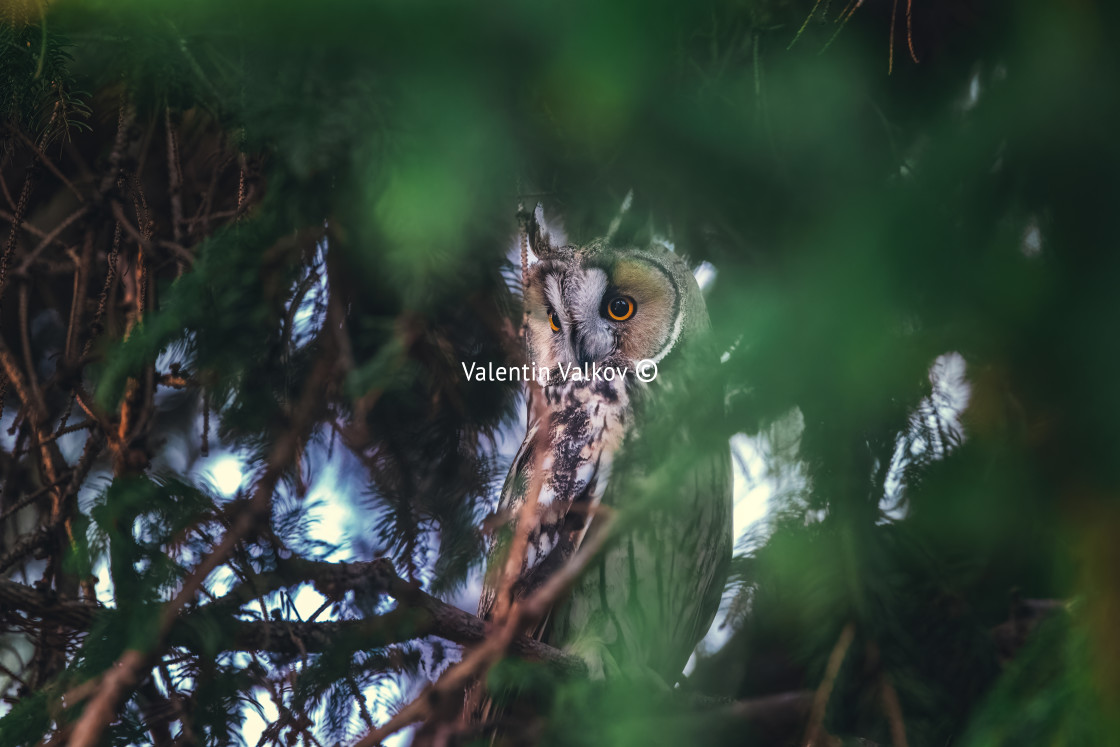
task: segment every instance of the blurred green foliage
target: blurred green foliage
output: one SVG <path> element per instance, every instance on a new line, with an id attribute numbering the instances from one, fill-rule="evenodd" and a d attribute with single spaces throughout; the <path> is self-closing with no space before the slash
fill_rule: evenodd
<path id="1" fill-rule="evenodd" d="M 817 688 L 842 628 L 857 629 L 823 721 L 832 734 L 891 742 L 891 715 L 880 694 L 893 685 L 910 745 L 1107 744 L 1120 725 L 1120 593 L 1114 537 L 1120 532 L 1115 428 L 1120 419 L 1116 227 L 1120 55 L 1111 38 L 1120 10 L 1111 2 L 914 0 L 910 28 L 890 1 L 860 3 L 838 34 L 841 5 L 803 0 L 544 2 L 105 2 L 59 0 L 43 17 L 2 27 L 0 115 L 36 136 L 110 126 L 123 94 L 144 120 L 165 110 L 219 131 L 262 161 L 264 198 L 242 222 L 207 237 L 192 270 L 160 287 L 158 308 L 122 343 L 108 346 L 95 382 L 102 403 L 116 403 L 130 376 L 177 344 L 204 376 L 225 440 L 250 448 L 258 464 L 311 369 L 312 350 L 287 351 L 281 319 L 309 256 L 297 237 L 321 229 L 331 278 L 347 301 L 345 334 L 354 364 L 343 398 L 368 435 L 370 544 L 440 591 L 456 590 L 482 555 L 477 526 L 497 477 L 491 439 L 514 419 L 512 388 L 464 383 L 459 362 L 515 360 L 504 331 L 520 317 L 506 281 L 517 204 L 543 202 L 575 242 L 603 234 L 627 191 L 634 190 L 633 232 L 661 234 L 719 271 L 707 300 L 729 387 L 729 421 L 713 426 L 713 439 L 767 432 L 799 413 L 795 454 L 805 482 L 775 499 L 762 539 L 736 562 L 731 643 L 699 663 L 685 690 L 738 699 Z M 113 537 L 87 551 L 108 556 L 117 591 L 147 604 L 180 575 L 160 551 L 210 499 L 175 479 L 114 482 L 91 513 L 97 531 Z M 774 743 L 730 721 L 679 713 L 646 692 L 545 682 L 551 712 L 543 737 L 549 744 Z M 239 694 L 252 683 L 232 658 L 204 664 L 196 729 L 214 745 L 238 741 Z M 950 352 L 964 358 L 969 402 L 955 438 L 932 402 L 931 365 Z M 1019 597 L 1069 601 L 1010 661 L 992 630 L 1016 615 Z M 305 706 L 347 701 L 341 678 L 355 661 L 324 656 L 297 695 Z M 44 699 L 35 694 L 0 722 L 0 744 L 33 744 L 47 727 Z M 90 634 L 106 667 L 132 627 L 121 607 Z M 54 84 L 72 93 L 69 131 L 42 112 Z M 408 668 L 382 651 L 365 651 L 361 677 Z M 357 719 L 336 703 L 328 730 L 333 738 L 353 734 Z M 133 714 L 112 735 L 117 745 L 146 739 Z M 131 530 L 142 519 L 150 523 L 143 542 Z"/>

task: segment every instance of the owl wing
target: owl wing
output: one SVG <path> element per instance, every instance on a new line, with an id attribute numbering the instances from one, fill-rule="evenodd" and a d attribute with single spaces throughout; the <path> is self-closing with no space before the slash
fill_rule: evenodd
<path id="1" fill-rule="evenodd" d="M 656 509 L 643 511 L 643 520 L 614 544 L 605 549 L 592 567 L 576 581 L 564 604 L 552 612 L 548 643 L 569 642 L 588 635 L 604 643 L 616 663 L 640 664 L 657 673 L 670 685 L 678 678 L 697 642 L 704 636 L 717 612 L 732 553 L 732 492 L 730 450 L 725 449 L 697 461 L 674 481 L 676 487 Z M 625 513 L 647 498 L 625 489 L 634 484 L 636 464 L 616 468 L 616 477 L 603 499 L 606 504 Z"/>

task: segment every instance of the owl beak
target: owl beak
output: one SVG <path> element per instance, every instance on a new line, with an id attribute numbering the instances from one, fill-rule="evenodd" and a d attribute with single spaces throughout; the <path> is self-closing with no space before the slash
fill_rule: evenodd
<path id="1" fill-rule="evenodd" d="M 577 361 L 580 366 L 601 361 L 607 358 L 611 351 L 613 340 L 609 333 L 604 334 L 597 330 L 592 332 L 576 335 L 572 342 L 573 349 L 576 354 Z"/>

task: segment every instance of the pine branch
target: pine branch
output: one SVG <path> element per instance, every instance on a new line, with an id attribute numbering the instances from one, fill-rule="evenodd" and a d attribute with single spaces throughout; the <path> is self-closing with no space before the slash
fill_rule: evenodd
<path id="1" fill-rule="evenodd" d="M 213 622 L 231 633 L 220 641 L 224 651 L 262 651 L 285 654 L 318 653 L 341 645 L 350 645 L 354 650 L 376 648 L 433 635 L 461 645 L 474 645 L 486 639 L 486 622 L 429 594 L 397 575 L 386 560 L 349 564 L 336 564 L 295 559 L 284 562 L 285 570 L 256 577 L 262 584 L 253 588 L 259 593 L 311 581 L 324 593 L 341 595 L 350 590 L 376 590 L 394 597 L 399 605 L 388 613 L 367 619 L 317 622 L 279 621 L 247 621 L 233 619 L 243 595 L 236 591 L 211 604 L 200 607 L 180 619 L 168 636 L 169 645 L 193 646 L 196 642 L 193 632 L 202 621 Z M 80 630 L 88 629 L 101 608 L 87 603 L 59 599 L 53 595 L 13 581 L 0 579 L 0 602 L 6 611 L 21 611 L 27 615 Z M 509 649 L 515 656 L 547 663 L 565 676 L 587 676 L 586 666 L 582 660 L 524 635 L 513 638 Z"/>
<path id="2" fill-rule="evenodd" d="M 52 536 L 50 530 L 42 529 L 25 535 L 14 544 L 10 551 L 0 557 L 0 574 L 12 566 L 18 563 L 33 552 L 50 544 Z"/>
<path id="3" fill-rule="evenodd" d="M 0 608 L 6 618 L 19 611 L 30 617 L 38 617 L 46 624 L 59 624 L 78 630 L 85 630 L 90 626 L 98 609 L 89 603 L 61 599 L 51 591 L 35 588 L 6 579 L 0 578 Z"/>
<path id="4" fill-rule="evenodd" d="M 225 563 L 238 545 L 254 531 L 267 522 L 271 510 L 273 493 L 283 473 L 290 465 L 300 450 L 323 406 L 323 393 L 332 368 L 329 355 L 324 355 L 311 376 L 302 398 L 294 413 L 290 429 L 278 438 L 269 459 L 268 466 L 256 484 L 252 497 L 232 520 L 230 528 L 220 542 L 197 566 L 171 601 L 160 610 L 159 644 L 145 650 L 129 649 L 122 654 L 115 665 L 102 676 L 100 687 L 74 726 L 69 743 L 77 747 L 89 747 L 96 744 L 128 695 L 140 682 L 145 672 L 155 665 L 184 607 L 191 602 L 212 572 Z"/>

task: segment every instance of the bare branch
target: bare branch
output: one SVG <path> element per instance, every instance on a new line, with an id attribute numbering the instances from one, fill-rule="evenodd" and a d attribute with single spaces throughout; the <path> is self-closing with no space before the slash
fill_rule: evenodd
<path id="1" fill-rule="evenodd" d="M 813 747 L 822 741 L 824 734 L 822 726 L 828 702 L 841 666 L 854 639 L 855 631 L 854 623 L 849 622 L 843 629 L 830 655 L 826 668 L 825 674 L 814 696 L 810 718 L 803 741 L 804 747 Z"/>
<path id="2" fill-rule="evenodd" d="M 387 560 L 350 564 L 335 564 L 297 559 L 285 568 L 292 573 L 272 589 L 310 581 L 323 591 L 338 595 L 349 589 L 374 588 L 397 599 L 398 606 L 390 612 L 366 619 L 319 622 L 230 620 L 236 608 L 228 596 L 177 619 L 167 638 L 170 645 L 195 645 L 193 630 L 205 620 L 217 620 L 230 635 L 223 640 L 224 650 L 259 651 L 295 655 L 320 652 L 340 646 L 356 650 L 376 648 L 433 635 L 464 646 L 485 642 L 488 628 L 481 619 L 432 596 L 396 574 Z M 79 630 L 87 629 L 101 608 L 91 604 L 61 600 L 47 593 L 16 582 L 0 579 L 0 599 L 5 609 L 16 610 Z M 565 676 L 587 676 L 584 661 L 522 634 L 511 639 L 508 651 L 523 658 L 545 662 Z M 266 578 L 274 581 L 278 574 Z"/>

